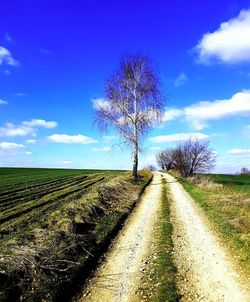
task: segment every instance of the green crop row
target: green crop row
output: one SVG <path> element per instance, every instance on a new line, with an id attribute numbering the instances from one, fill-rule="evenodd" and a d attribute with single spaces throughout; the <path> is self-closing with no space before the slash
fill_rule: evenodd
<path id="1" fill-rule="evenodd" d="M 74 200 L 86 193 L 88 188 L 95 185 L 97 183 L 103 182 L 105 178 L 102 174 L 98 174 L 94 176 L 89 178 L 84 181 L 75 185 L 68 186 L 62 190 L 55 190 L 51 193 L 45 194 L 41 198 L 29 201 L 25 203 L 19 204 L 11 208 L 4 211 L 0 214 L 0 233 L 4 233 L 4 234 L 12 232 L 19 226 L 19 228 L 27 225 L 30 220 L 36 220 L 44 214 L 44 210 L 49 211 L 53 210 L 65 204 L 66 203 Z"/>

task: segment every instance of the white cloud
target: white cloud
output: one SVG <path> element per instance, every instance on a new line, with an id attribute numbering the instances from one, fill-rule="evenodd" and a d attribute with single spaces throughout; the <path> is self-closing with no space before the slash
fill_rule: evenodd
<path id="1" fill-rule="evenodd" d="M 6 122 L 5 127 L 0 127 L 0 136 L 6 136 L 10 137 L 21 136 L 25 136 L 29 135 L 36 136 L 37 131 L 36 127 L 53 128 L 57 126 L 57 123 L 53 121 L 47 121 L 40 119 L 34 119 L 30 121 L 24 121 L 19 125 L 17 126 L 11 123 L 7 123 Z"/>
<path id="2" fill-rule="evenodd" d="M 229 154 L 238 155 L 250 155 L 250 149 L 233 149 L 228 151 Z"/>
<path id="3" fill-rule="evenodd" d="M 82 135 L 76 135 L 58 134 L 54 134 L 48 137 L 48 139 L 49 141 L 59 143 L 66 143 L 70 144 L 74 143 L 83 144 L 88 144 L 97 143 L 97 141 L 89 137 Z"/>
<path id="4" fill-rule="evenodd" d="M 24 125 L 30 127 L 39 127 L 50 128 L 54 128 L 58 126 L 57 122 L 53 121 L 46 121 L 42 119 L 33 119 L 30 121 L 25 121 L 21 123 Z"/>
<path id="5" fill-rule="evenodd" d="M 161 150 L 161 148 L 159 147 L 154 147 L 156 146 L 149 148 L 152 150 Z"/>
<path id="6" fill-rule="evenodd" d="M 35 144 L 36 142 L 36 140 L 34 139 L 29 139 L 25 141 L 27 142 L 25 143 L 31 144 Z"/>
<path id="7" fill-rule="evenodd" d="M 16 149 L 26 147 L 22 144 L 18 144 L 11 142 L 0 142 L 0 148 L 1 150 L 5 150 Z"/>
<path id="8" fill-rule="evenodd" d="M 4 100 L 0 99 L 0 105 L 4 105 L 8 104 L 8 102 Z"/>
<path id="9" fill-rule="evenodd" d="M 174 86 L 177 87 L 181 86 L 186 84 L 188 79 L 186 74 L 183 72 L 182 71 L 176 79 L 174 83 Z"/>
<path id="10" fill-rule="evenodd" d="M 30 151 L 26 151 L 25 154 L 27 155 L 31 155 L 34 154 Z"/>
<path id="11" fill-rule="evenodd" d="M 200 42 L 196 47 L 198 53 L 200 63 L 209 63 L 211 59 L 215 59 L 225 63 L 229 63 L 248 62 L 250 61 L 250 9 L 246 10 L 242 10 L 239 15 L 239 16 L 221 24 L 219 28 L 215 32 L 204 34 Z"/>
<path id="12" fill-rule="evenodd" d="M 66 160 L 62 161 L 63 166 L 64 165 L 68 165 L 72 163 L 73 162 L 69 160 Z"/>
<path id="13" fill-rule="evenodd" d="M 6 65 L 15 66 L 19 65 L 19 62 L 13 58 L 9 50 L 1 46 L 0 47 L 0 65 L 4 65 L 4 64 Z"/>
<path id="14" fill-rule="evenodd" d="M 99 148 L 92 148 L 92 151 L 97 152 L 107 152 L 111 151 L 111 147 L 101 147 Z"/>
<path id="15" fill-rule="evenodd" d="M 105 141 L 111 141 L 116 139 L 118 137 L 114 135 L 112 136 L 104 135 L 103 138 Z"/>
<path id="16" fill-rule="evenodd" d="M 174 120 L 178 117 L 184 117 L 188 124 L 193 128 L 197 130 L 201 130 L 208 126 L 208 121 L 213 120 L 218 120 L 226 118 L 235 116 L 248 117 L 250 116 L 250 91 L 243 91 L 235 94 L 230 98 L 226 99 L 211 101 L 202 101 L 183 108 L 184 109 L 167 109 L 165 112 L 165 116 L 164 121 Z"/>
<path id="17" fill-rule="evenodd" d="M 169 121 L 174 120 L 178 117 L 180 117 L 183 113 L 184 112 L 180 109 L 170 108 L 166 108 L 165 113 L 164 111 L 164 116 L 163 121 Z"/>
<path id="18" fill-rule="evenodd" d="M 195 129 L 200 130 L 207 126 L 207 120 L 217 120 L 229 117 L 236 116 L 250 116 L 250 91 L 246 91 L 244 92 L 240 92 L 233 95 L 231 99 L 217 100 L 212 102 L 206 101 L 200 102 L 188 107 L 184 108 L 184 114 L 187 120 Z"/>
<path id="19" fill-rule="evenodd" d="M 150 140 L 151 141 L 155 143 L 172 142 L 176 142 L 186 140 L 190 138 L 197 139 L 207 139 L 210 137 L 207 135 L 202 133 L 196 132 L 198 133 L 179 133 L 167 135 L 162 135 L 149 138 Z"/>
<path id="20" fill-rule="evenodd" d="M 10 123 L 6 123 L 5 126 L 6 127 L 0 127 L 0 136 L 5 136 L 9 137 L 22 136 L 30 135 L 35 136 L 36 134 L 36 130 L 33 128 L 22 125 L 16 126 L 14 124 Z"/>
<path id="21" fill-rule="evenodd" d="M 109 102 L 104 100 L 103 98 L 95 98 L 97 99 L 92 99 L 92 101 L 94 109 L 98 110 L 98 109 L 102 108 L 104 109 L 108 109 L 109 107 Z"/>

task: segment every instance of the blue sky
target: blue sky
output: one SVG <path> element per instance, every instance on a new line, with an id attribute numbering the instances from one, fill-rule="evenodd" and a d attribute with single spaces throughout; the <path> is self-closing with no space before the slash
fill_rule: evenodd
<path id="1" fill-rule="evenodd" d="M 101 135 L 93 124 L 93 102 L 104 97 L 104 80 L 117 69 L 120 58 L 125 54 L 141 52 L 147 55 L 153 60 L 162 80 L 161 87 L 163 94 L 168 96 L 164 122 L 152 130 L 145 142 L 145 151 L 140 156 L 140 166 L 150 163 L 154 164 L 154 154 L 162 148 L 170 147 L 191 135 L 203 139 L 209 139 L 211 147 L 217 152 L 216 172 L 236 172 L 243 166 L 250 167 L 250 1 L 173 1 L 169 3 L 165 1 L 35 1 L 9 1 L 1 4 L 0 17 L 0 166 L 62 167 L 83 168 L 109 168 L 126 169 L 131 167 L 131 155 L 129 149 L 121 144 L 114 130 Z"/>

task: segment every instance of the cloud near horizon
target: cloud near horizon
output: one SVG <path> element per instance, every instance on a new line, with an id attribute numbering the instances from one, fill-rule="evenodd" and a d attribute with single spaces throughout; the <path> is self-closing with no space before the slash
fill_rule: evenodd
<path id="1" fill-rule="evenodd" d="M 74 144 L 89 144 L 98 143 L 98 141 L 91 138 L 90 137 L 78 134 L 78 135 L 57 134 L 56 134 L 54 134 L 52 135 L 47 137 L 47 140 L 51 142 L 59 143 Z"/>
<path id="2" fill-rule="evenodd" d="M 149 140 L 155 143 L 172 142 L 177 142 L 186 140 L 190 138 L 195 139 L 207 139 L 210 137 L 207 135 L 202 133 L 196 132 L 198 133 L 178 133 L 167 135 L 162 135 L 151 137 L 150 136 Z"/>
<path id="3" fill-rule="evenodd" d="M 198 54 L 198 62 L 206 64 L 216 61 L 231 64 L 245 62 L 250 62 L 250 9 L 247 10 L 242 10 L 237 17 L 229 20 L 229 21 L 221 23 L 219 28 L 215 31 L 211 33 L 204 34 L 201 40 L 196 47 Z"/>
<path id="4" fill-rule="evenodd" d="M 250 155 L 250 149 L 231 149 L 233 150 L 229 150 L 228 153 L 234 155 Z"/>

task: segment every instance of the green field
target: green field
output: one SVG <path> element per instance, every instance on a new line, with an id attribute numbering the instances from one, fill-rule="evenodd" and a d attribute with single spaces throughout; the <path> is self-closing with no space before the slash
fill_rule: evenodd
<path id="1" fill-rule="evenodd" d="M 234 175 L 214 174 L 208 174 L 209 178 L 211 179 L 215 182 L 239 191 L 246 192 L 250 193 L 250 175 Z"/>
<path id="2" fill-rule="evenodd" d="M 0 168 L 0 235 L 12 234 L 16 231 L 20 232 L 25 227 L 32 222 L 38 221 L 48 213 L 62 206 L 75 200 L 84 194 L 88 192 L 89 188 L 106 181 L 111 177 L 123 173 L 120 171 L 84 170 L 58 169 L 21 168 L 20 168 Z"/>
<path id="3" fill-rule="evenodd" d="M 69 301 L 72 296 L 78 289 L 78 283 L 83 283 L 92 265 L 96 262 L 111 239 L 118 231 L 121 224 L 136 203 L 142 191 L 153 176 L 149 171 L 140 172 L 139 182 L 135 182 L 130 172 L 125 171 L 53 169 L 23 168 L 0 168 L 0 301 Z"/>

